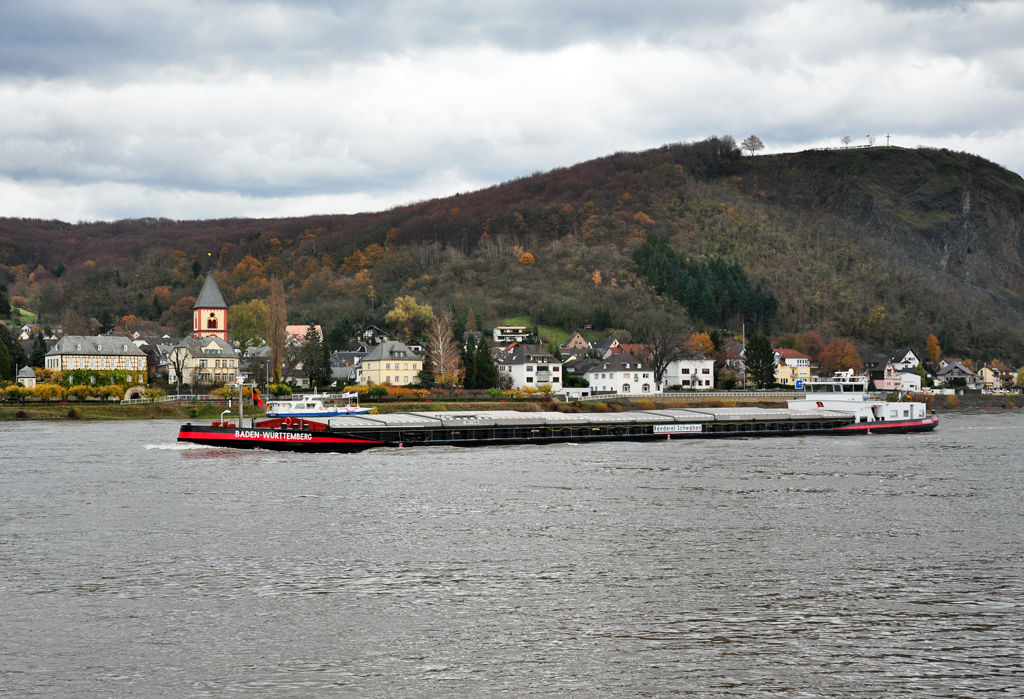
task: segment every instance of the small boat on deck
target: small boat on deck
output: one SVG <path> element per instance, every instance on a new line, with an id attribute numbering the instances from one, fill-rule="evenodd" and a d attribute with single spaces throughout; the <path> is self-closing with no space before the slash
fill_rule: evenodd
<path id="1" fill-rule="evenodd" d="M 363 414 L 371 412 L 371 408 L 360 407 L 358 403 L 358 393 L 343 393 L 341 397 L 348 400 L 348 404 L 340 405 L 326 405 L 323 400 L 315 395 L 285 400 L 272 400 L 267 402 L 267 418 L 274 419 L 290 418 L 295 419 L 314 419 Z M 352 404 L 352 398 L 356 398 L 356 405 Z"/>

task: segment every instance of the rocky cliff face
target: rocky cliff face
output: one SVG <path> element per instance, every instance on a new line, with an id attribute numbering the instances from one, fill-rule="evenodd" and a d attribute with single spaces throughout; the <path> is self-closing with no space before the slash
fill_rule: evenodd
<path id="1" fill-rule="evenodd" d="M 744 192 L 788 208 L 823 211 L 855 224 L 865 237 L 864 244 L 882 246 L 903 263 L 931 275 L 939 275 L 988 293 L 1024 313 L 1024 178 L 977 156 L 934 149 L 875 148 L 859 150 L 813 151 L 749 159 L 746 171 L 740 177 Z"/>

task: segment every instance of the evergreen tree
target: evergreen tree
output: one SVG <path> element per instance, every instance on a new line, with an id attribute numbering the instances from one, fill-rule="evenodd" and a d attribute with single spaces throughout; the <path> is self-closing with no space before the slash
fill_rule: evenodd
<path id="1" fill-rule="evenodd" d="M 97 320 L 99 321 L 99 333 L 104 334 L 109 332 L 114 329 L 115 323 L 114 319 L 109 309 L 104 309 L 100 314 Z"/>
<path id="2" fill-rule="evenodd" d="M 421 386 L 425 388 L 432 388 L 436 383 L 433 371 L 433 367 L 429 353 L 427 353 L 422 362 L 422 368 L 418 374 L 418 381 Z"/>
<path id="3" fill-rule="evenodd" d="M 463 386 L 468 389 L 475 389 L 480 388 L 479 383 L 479 375 L 477 363 L 477 347 L 472 335 L 469 335 L 465 344 L 462 348 L 460 354 L 465 372 L 463 382 Z"/>
<path id="4" fill-rule="evenodd" d="M 0 318 L 6 318 L 10 317 L 11 311 L 11 307 L 8 290 L 5 284 L 0 283 Z"/>
<path id="5" fill-rule="evenodd" d="M 12 380 L 12 370 L 10 353 L 6 344 L 0 342 L 0 381 L 8 381 Z"/>
<path id="6" fill-rule="evenodd" d="M 745 363 L 748 377 L 753 381 L 758 388 L 769 388 L 775 385 L 775 365 L 773 348 L 767 336 L 759 332 L 750 338 L 745 350 Z"/>
<path id="7" fill-rule="evenodd" d="M 6 349 L 7 363 L 6 361 L 7 372 L 6 376 L 8 380 L 13 380 L 15 372 L 13 368 L 26 365 L 29 362 L 21 343 L 7 326 L 0 324 L 0 345 L 4 345 Z M 4 365 L 0 365 L 0 371 L 2 371 Z"/>
<path id="8" fill-rule="evenodd" d="M 311 385 L 322 385 L 327 383 L 330 376 L 330 362 L 319 333 L 313 323 L 307 329 L 301 355 L 303 367 L 307 372 Z"/>
<path id="9" fill-rule="evenodd" d="M 41 334 L 37 333 L 34 340 L 32 353 L 30 361 L 31 366 L 40 368 L 45 366 L 45 356 L 48 349 L 46 343 Z"/>
<path id="10" fill-rule="evenodd" d="M 498 380 L 498 370 L 490 351 L 486 338 L 482 336 L 480 341 L 477 345 L 475 363 L 475 369 L 477 377 L 478 388 L 485 389 L 496 388 Z"/>

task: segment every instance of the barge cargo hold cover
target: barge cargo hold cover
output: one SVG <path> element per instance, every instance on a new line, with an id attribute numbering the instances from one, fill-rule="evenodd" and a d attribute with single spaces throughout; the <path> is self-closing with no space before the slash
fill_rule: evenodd
<path id="1" fill-rule="evenodd" d="M 693 408 L 600 413 L 522 412 L 511 411 L 419 412 L 333 417 L 315 421 L 286 419 L 252 420 L 250 425 L 218 424 L 211 426 L 187 424 L 181 427 L 178 441 L 234 448 L 258 448 L 293 451 L 354 452 L 376 447 L 444 446 L 473 446 L 570 442 L 666 440 L 673 439 L 804 435 L 835 433 L 839 429 L 856 423 L 854 413 L 817 409 Z"/>

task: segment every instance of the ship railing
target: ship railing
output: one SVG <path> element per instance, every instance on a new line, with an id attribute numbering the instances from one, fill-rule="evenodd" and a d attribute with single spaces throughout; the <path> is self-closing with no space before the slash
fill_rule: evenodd
<path id="1" fill-rule="evenodd" d="M 610 398 L 658 398 L 662 397 L 675 398 L 721 398 L 725 399 L 734 398 L 747 398 L 751 397 L 768 398 L 802 399 L 806 397 L 805 391 L 785 391 L 781 390 L 751 391 L 726 391 L 698 390 L 655 393 L 639 393 L 595 392 L 589 396 L 578 398 L 582 401 L 601 401 Z M 587 390 L 585 389 L 570 389 L 572 390 Z"/>
<path id="2" fill-rule="evenodd" d="M 119 402 L 123 406 L 130 405 L 154 404 L 173 403 L 189 403 L 215 405 L 228 405 L 229 399 L 219 397 L 205 394 L 198 394 L 194 395 L 184 394 L 179 395 L 170 395 L 157 398 L 146 398 L 142 397 L 138 398 L 126 399 Z M 251 406 L 252 402 L 250 397 L 246 395 L 245 400 L 246 405 Z M 232 405 L 236 405 L 238 401 L 237 396 L 230 399 Z"/>

